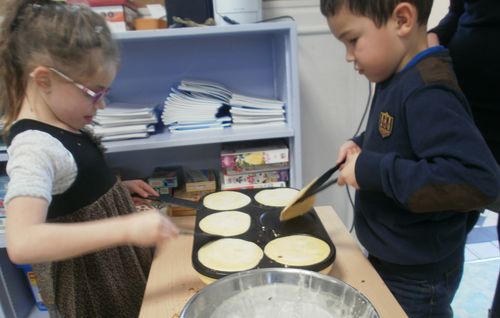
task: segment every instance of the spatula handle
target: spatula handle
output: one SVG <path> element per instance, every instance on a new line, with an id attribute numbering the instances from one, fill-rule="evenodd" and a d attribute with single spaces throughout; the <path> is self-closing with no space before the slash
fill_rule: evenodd
<path id="1" fill-rule="evenodd" d="M 338 180 L 339 179 L 335 178 L 327 182 L 320 187 L 318 188 L 313 192 L 309 193 L 309 196 L 316 194 L 328 188 L 334 184 L 336 184 Z"/>
<path id="2" fill-rule="evenodd" d="M 202 205 L 201 203 L 183 199 L 173 197 L 169 195 L 163 194 L 159 195 L 161 196 L 150 196 L 146 198 L 148 199 L 161 202 L 163 202 L 168 204 L 175 205 L 190 208 L 199 209 L 203 206 Z"/>
<path id="3" fill-rule="evenodd" d="M 340 167 L 341 165 L 345 163 L 345 158 L 344 160 L 340 162 L 333 167 L 328 170 L 319 177 L 318 178 L 314 184 L 305 192 L 301 199 L 297 201 L 297 203 L 303 201 L 312 195 L 321 191 L 327 188 L 333 184 L 337 182 L 337 179 L 332 180 L 327 183 L 325 183 Z"/>

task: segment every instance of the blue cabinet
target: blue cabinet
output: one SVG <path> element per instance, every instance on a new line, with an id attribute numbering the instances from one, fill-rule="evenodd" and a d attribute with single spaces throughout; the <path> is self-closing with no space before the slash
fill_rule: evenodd
<path id="1" fill-rule="evenodd" d="M 222 131 L 180 134 L 173 135 L 167 132 L 153 135 L 146 139 L 118 141 L 106 143 L 109 160 L 113 166 L 126 166 L 137 170 L 136 178 L 146 176 L 149 172 L 137 167 L 138 163 L 150 169 L 156 165 L 168 163 L 194 167 L 207 167 L 207 163 L 218 169 L 218 155 L 221 143 L 265 139 L 285 139 L 290 149 L 290 186 L 301 187 L 302 183 L 300 145 L 300 118 L 296 28 L 294 22 L 276 22 L 225 26 L 124 32 L 115 35 L 121 47 L 122 57 L 120 69 L 112 86 L 110 97 L 112 101 L 139 103 L 163 103 L 172 88 L 182 79 L 195 79 L 212 81 L 222 84 L 232 91 L 252 96 L 284 100 L 286 107 L 286 126 L 277 128 L 251 128 L 239 129 L 227 128 Z"/>

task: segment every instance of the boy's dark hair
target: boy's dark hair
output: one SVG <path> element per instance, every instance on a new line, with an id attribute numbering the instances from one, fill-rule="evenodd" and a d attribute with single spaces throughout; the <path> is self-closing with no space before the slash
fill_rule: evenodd
<path id="1" fill-rule="evenodd" d="M 421 25 L 426 25 L 429 17 L 433 3 L 433 0 L 320 0 L 320 7 L 322 14 L 326 17 L 333 16 L 339 12 L 344 6 L 350 10 L 353 13 L 357 15 L 365 16 L 373 20 L 376 26 L 379 27 L 386 24 L 394 9 L 399 3 L 405 2 L 409 3 L 416 7 L 418 14 L 418 23 Z"/>

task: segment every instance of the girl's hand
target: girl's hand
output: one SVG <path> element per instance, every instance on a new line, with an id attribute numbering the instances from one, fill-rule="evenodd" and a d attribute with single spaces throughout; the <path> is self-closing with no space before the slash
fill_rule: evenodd
<path id="1" fill-rule="evenodd" d="M 137 194 L 142 197 L 147 197 L 150 195 L 155 196 L 159 196 L 158 192 L 153 189 L 150 185 L 142 180 L 137 179 L 139 180 L 134 180 L 122 181 L 122 182 L 126 187 L 129 190 L 130 194 Z"/>
<path id="2" fill-rule="evenodd" d="M 361 151 L 352 148 L 347 151 L 347 156 L 346 161 L 341 167 L 338 179 L 338 185 L 342 186 L 343 185 L 348 185 L 353 187 L 356 189 L 360 189 L 356 179 L 355 172 L 355 167 L 357 159 Z"/>
<path id="3" fill-rule="evenodd" d="M 170 220 L 170 219 L 164 216 L 156 209 L 152 209 L 144 212 L 133 213 L 126 216 L 124 215 L 126 235 L 126 243 L 133 245 L 142 247 L 153 246 L 165 240 L 174 238 L 178 236 L 178 229 Z"/>
<path id="4" fill-rule="evenodd" d="M 338 157 L 336 163 L 337 164 L 343 161 L 347 157 L 348 151 L 350 151 L 361 152 L 361 148 L 354 142 L 352 140 L 348 140 L 340 147 Z"/>

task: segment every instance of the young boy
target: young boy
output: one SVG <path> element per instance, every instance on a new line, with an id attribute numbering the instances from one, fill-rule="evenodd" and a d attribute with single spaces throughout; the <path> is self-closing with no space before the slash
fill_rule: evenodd
<path id="1" fill-rule="evenodd" d="M 477 210 L 495 200 L 500 190 L 500 173 L 493 157 L 473 122 L 467 102 L 456 82 L 448 52 L 442 47 L 427 48 L 426 25 L 433 0 L 321 0 L 321 9 L 334 36 L 346 46 L 346 61 L 354 63 L 355 70 L 377 84 L 365 133 L 342 145 L 337 162 L 347 159 L 339 175 L 339 185 L 349 185 L 358 189 L 356 196 L 355 217 L 356 234 L 368 252 L 370 261 L 410 317 L 452 317 L 451 303 L 462 276 L 466 235 L 477 219 Z"/>

